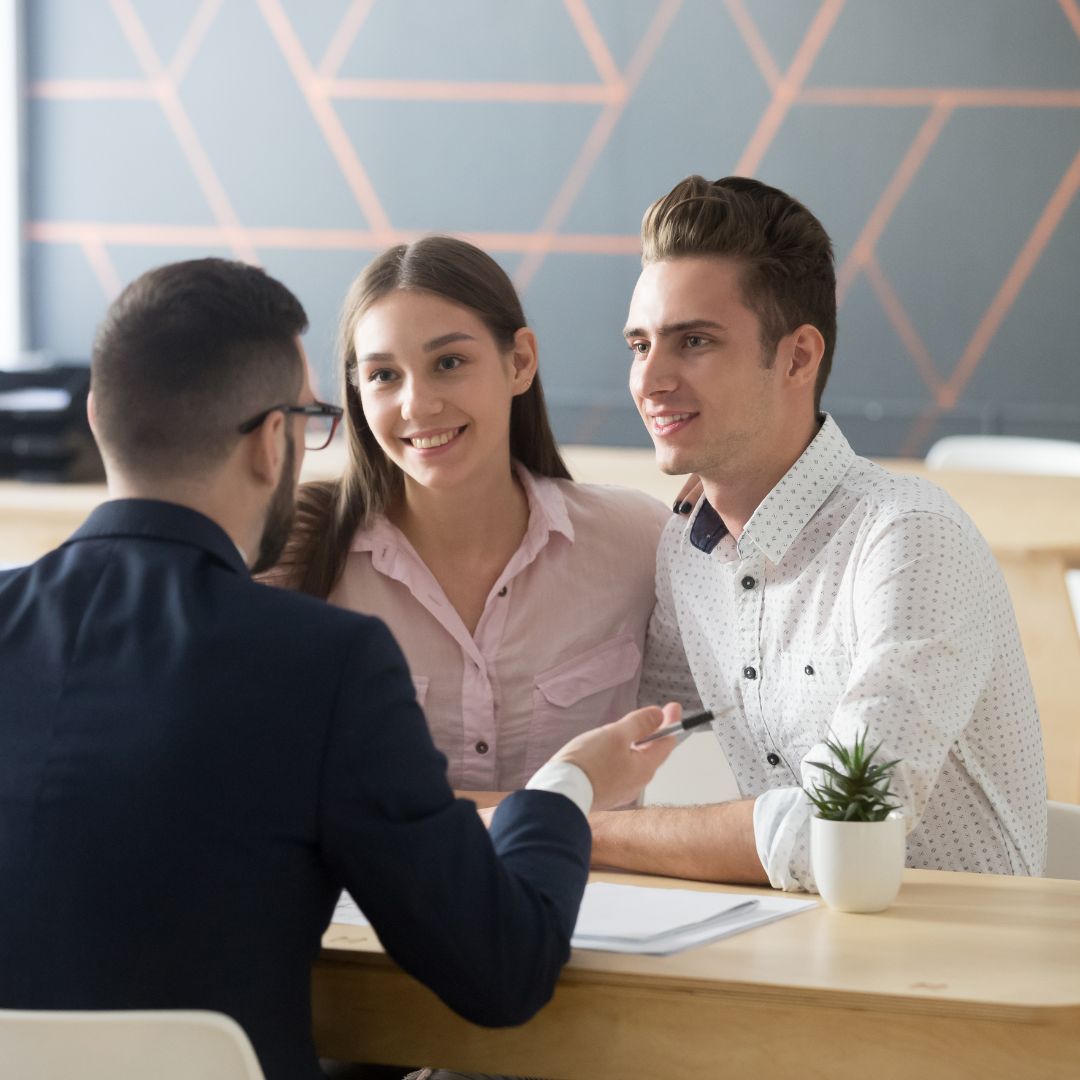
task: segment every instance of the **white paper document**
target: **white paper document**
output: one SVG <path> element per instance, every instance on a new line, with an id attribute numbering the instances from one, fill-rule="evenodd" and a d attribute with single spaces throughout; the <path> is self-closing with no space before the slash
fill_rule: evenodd
<path id="1" fill-rule="evenodd" d="M 735 934 L 816 907 L 817 900 L 774 896 L 749 897 L 743 894 L 655 888 L 596 882 L 587 885 L 572 940 L 574 948 L 630 953 L 666 955 Z M 371 925 L 349 894 L 343 890 L 332 918 L 333 923 L 356 926 Z"/>
<path id="2" fill-rule="evenodd" d="M 816 901 L 774 897 L 750 897 L 740 894 L 654 888 L 606 883 L 590 883 L 586 889 L 572 941 L 573 948 L 665 955 L 731 935 L 816 906 Z"/>
<path id="3" fill-rule="evenodd" d="M 369 921 L 363 914 L 349 893 L 343 890 L 338 900 L 331 922 L 338 924 L 367 927 L 371 925 Z"/>

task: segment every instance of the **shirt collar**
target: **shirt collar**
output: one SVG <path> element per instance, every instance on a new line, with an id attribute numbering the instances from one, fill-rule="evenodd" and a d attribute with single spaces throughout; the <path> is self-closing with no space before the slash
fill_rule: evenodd
<path id="1" fill-rule="evenodd" d="M 749 554 L 751 545 L 759 550 L 774 564 L 780 562 L 795 539 L 837 486 L 855 459 L 855 454 L 834 420 L 827 413 L 820 430 L 800 457 L 762 501 L 749 519 L 738 542 L 739 555 L 744 558 Z M 688 526 L 690 543 L 700 550 L 710 553 L 728 531 L 719 515 L 705 498 Z"/>
<path id="2" fill-rule="evenodd" d="M 159 500 L 137 498 L 109 499 L 97 507 L 66 543 L 74 543 L 82 540 L 109 537 L 124 537 L 163 540 L 201 548 L 231 569 L 247 575 L 249 570 L 238 548 L 221 526 L 200 512 L 184 506 Z"/>
<path id="3" fill-rule="evenodd" d="M 543 540 L 547 540 L 547 533 L 556 532 L 563 534 L 570 542 L 574 541 L 575 533 L 563 493 L 558 484 L 551 478 L 533 475 L 523 464 L 515 462 L 514 466 L 516 474 L 526 494 L 529 503 L 530 519 L 528 533 L 532 532 L 535 526 L 544 530 Z"/>
<path id="4" fill-rule="evenodd" d="M 515 472 L 527 497 L 529 509 L 529 521 L 521 549 L 530 561 L 545 544 L 551 533 L 560 533 L 573 543 L 575 534 L 563 494 L 558 484 L 550 478 L 535 475 L 518 462 L 514 462 Z M 352 552 L 371 552 L 376 569 L 395 577 L 394 564 L 406 552 L 416 557 L 406 537 L 383 515 L 358 531 L 349 547 Z"/>

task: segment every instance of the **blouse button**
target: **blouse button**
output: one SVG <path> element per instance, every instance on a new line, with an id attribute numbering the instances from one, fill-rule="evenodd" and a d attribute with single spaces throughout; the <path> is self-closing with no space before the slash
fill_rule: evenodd
<path id="1" fill-rule="evenodd" d="M 766 755 L 766 760 L 770 766 L 777 766 L 780 762 L 780 756 L 774 752 L 771 752 Z"/>
<path id="2" fill-rule="evenodd" d="M 754 588 L 756 584 L 756 580 L 752 576 L 748 575 L 742 578 L 741 583 L 742 587 L 746 590 L 750 590 Z"/>
<path id="3" fill-rule="evenodd" d="M 482 740 L 475 743 L 475 749 L 479 754 L 483 755 L 487 753 L 489 749 L 488 744 Z"/>
<path id="4" fill-rule="evenodd" d="M 504 597 L 507 595 L 508 589 L 505 585 L 498 591 L 498 597 Z"/>
<path id="5" fill-rule="evenodd" d="M 742 672 L 745 678 L 749 680 L 754 680 L 757 676 L 757 671 L 753 666 L 749 666 L 744 667 Z"/>
<path id="6" fill-rule="evenodd" d="M 815 670 L 812 665 L 808 664 L 804 668 L 805 675 L 812 676 L 815 674 Z"/>

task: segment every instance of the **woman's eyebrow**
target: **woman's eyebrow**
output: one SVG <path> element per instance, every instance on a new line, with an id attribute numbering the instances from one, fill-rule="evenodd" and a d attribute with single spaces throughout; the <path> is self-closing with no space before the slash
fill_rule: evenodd
<path id="1" fill-rule="evenodd" d="M 475 337 L 465 332 L 458 331 L 446 334 L 433 339 L 422 346 L 425 351 L 433 351 L 441 348 L 449 344 L 459 341 L 476 341 Z"/>
<path id="2" fill-rule="evenodd" d="M 457 341 L 476 341 L 474 336 L 462 331 L 456 331 L 442 335 L 427 342 L 422 347 L 425 352 L 435 351 Z M 388 352 L 373 352 L 357 355 L 357 363 L 383 363 L 392 362 L 394 358 L 393 354 Z"/>

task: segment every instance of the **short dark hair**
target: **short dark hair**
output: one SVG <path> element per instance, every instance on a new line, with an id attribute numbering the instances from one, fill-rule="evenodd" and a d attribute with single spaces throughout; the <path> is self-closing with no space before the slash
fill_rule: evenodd
<path id="1" fill-rule="evenodd" d="M 820 221 L 801 203 L 780 190 L 748 177 L 727 177 L 711 182 L 696 174 L 685 179 L 647 209 L 642 222 L 642 264 L 686 256 L 731 258 L 741 264 L 740 278 L 744 302 L 760 318 L 762 347 L 771 355 L 781 338 L 801 325 L 810 323 L 823 335 L 825 346 L 815 386 L 815 409 L 819 409 L 821 397 L 830 372 L 836 339 L 836 286 L 832 243 Z"/>
<path id="2" fill-rule="evenodd" d="M 302 383 L 301 357 L 295 339 L 307 329 L 308 320 L 300 301 L 283 285 L 257 267 L 216 257 L 169 264 L 146 272 L 127 286 L 110 307 L 94 339 L 91 368 L 97 435 L 107 456 L 134 475 L 186 476 L 220 463 L 239 439 L 238 426 L 262 410 L 295 398 Z"/>

